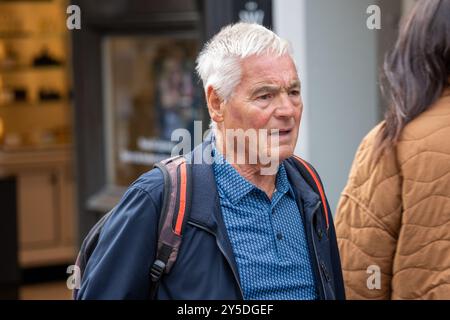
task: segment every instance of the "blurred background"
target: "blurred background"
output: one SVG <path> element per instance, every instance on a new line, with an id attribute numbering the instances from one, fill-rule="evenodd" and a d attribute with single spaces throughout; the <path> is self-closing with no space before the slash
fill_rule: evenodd
<path id="1" fill-rule="evenodd" d="M 383 118 L 384 103 L 378 88 L 379 74 L 384 56 L 395 40 L 400 19 L 414 5 L 414 0 L 268 0 L 264 1 L 228 0 L 99 0 L 95 1 L 35 0 L 0 0 L 0 253 L 0 299 L 70 299 L 71 291 L 66 287 L 67 267 L 74 262 L 81 242 L 94 223 L 117 203 L 127 186 L 156 162 L 168 156 L 173 146 L 170 137 L 174 129 L 183 127 L 193 132 L 193 120 L 202 120 L 204 130 L 209 122 L 200 82 L 194 72 L 195 59 L 203 44 L 223 26 L 236 21 L 256 22 L 271 28 L 292 43 L 302 83 L 302 93 L 305 106 L 296 153 L 314 164 L 320 173 L 333 209 L 345 184 L 355 151 L 364 135 Z M 381 29 L 369 29 L 366 22 L 374 12 L 366 13 L 371 4 L 381 8 Z M 81 29 L 69 30 L 66 23 L 74 12 L 67 9 L 70 4 L 80 7 Z"/>

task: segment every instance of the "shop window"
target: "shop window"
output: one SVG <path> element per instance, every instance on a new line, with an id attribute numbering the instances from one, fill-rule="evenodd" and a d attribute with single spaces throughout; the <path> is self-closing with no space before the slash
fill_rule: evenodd
<path id="1" fill-rule="evenodd" d="M 104 111 L 106 123 L 105 138 L 106 142 L 107 180 L 109 185 L 128 186 L 141 174 L 151 169 L 154 163 L 169 157 L 176 142 L 170 140 L 174 130 L 182 128 L 193 132 L 194 120 L 201 120 L 204 113 L 201 85 L 195 74 L 195 60 L 198 53 L 199 46 L 198 39 L 166 37 L 140 36 L 109 36 L 104 39 L 102 48 L 103 59 Z"/>

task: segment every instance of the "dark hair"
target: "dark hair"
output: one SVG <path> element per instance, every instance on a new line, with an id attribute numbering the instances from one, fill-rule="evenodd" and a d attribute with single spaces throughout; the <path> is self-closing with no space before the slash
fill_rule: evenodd
<path id="1" fill-rule="evenodd" d="M 444 89 L 448 84 L 450 73 L 450 0 L 418 0 L 408 17 L 402 23 L 397 41 L 392 51 L 386 56 L 384 64 L 384 71 L 382 75 L 382 92 L 387 99 L 388 105 L 384 123 L 375 146 L 378 156 L 396 144 L 404 127 L 433 104 L 441 95 Z"/>

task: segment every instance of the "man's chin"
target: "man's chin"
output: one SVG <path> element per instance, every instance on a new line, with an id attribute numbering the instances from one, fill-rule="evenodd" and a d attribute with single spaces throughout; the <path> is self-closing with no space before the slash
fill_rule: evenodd
<path id="1" fill-rule="evenodd" d="M 258 163 L 263 165 L 274 164 L 279 164 L 283 161 L 289 158 L 293 155 L 294 149 L 292 146 L 284 145 L 277 148 L 274 148 L 266 149 L 263 151 L 258 152 Z M 249 163 L 252 164 L 254 163 Z"/>
<path id="2" fill-rule="evenodd" d="M 294 151 L 294 149 L 290 146 L 280 146 L 279 151 L 279 161 L 280 163 L 285 160 L 289 158 L 293 155 Z"/>

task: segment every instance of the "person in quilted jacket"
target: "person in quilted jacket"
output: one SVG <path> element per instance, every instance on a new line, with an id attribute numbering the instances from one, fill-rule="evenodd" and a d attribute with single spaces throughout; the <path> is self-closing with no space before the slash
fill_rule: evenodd
<path id="1" fill-rule="evenodd" d="M 344 276 L 346 295 L 348 299 L 450 299 L 450 72 L 450 0 L 422 0 L 417 2 L 410 15 L 403 21 L 398 39 L 392 51 L 386 58 L 384 69 L 384 92 L 390 103 L 384 121 L 377 126 L 363 139 L 354 160 L 347 184 L 341 196 L 335 220 Z"/>

